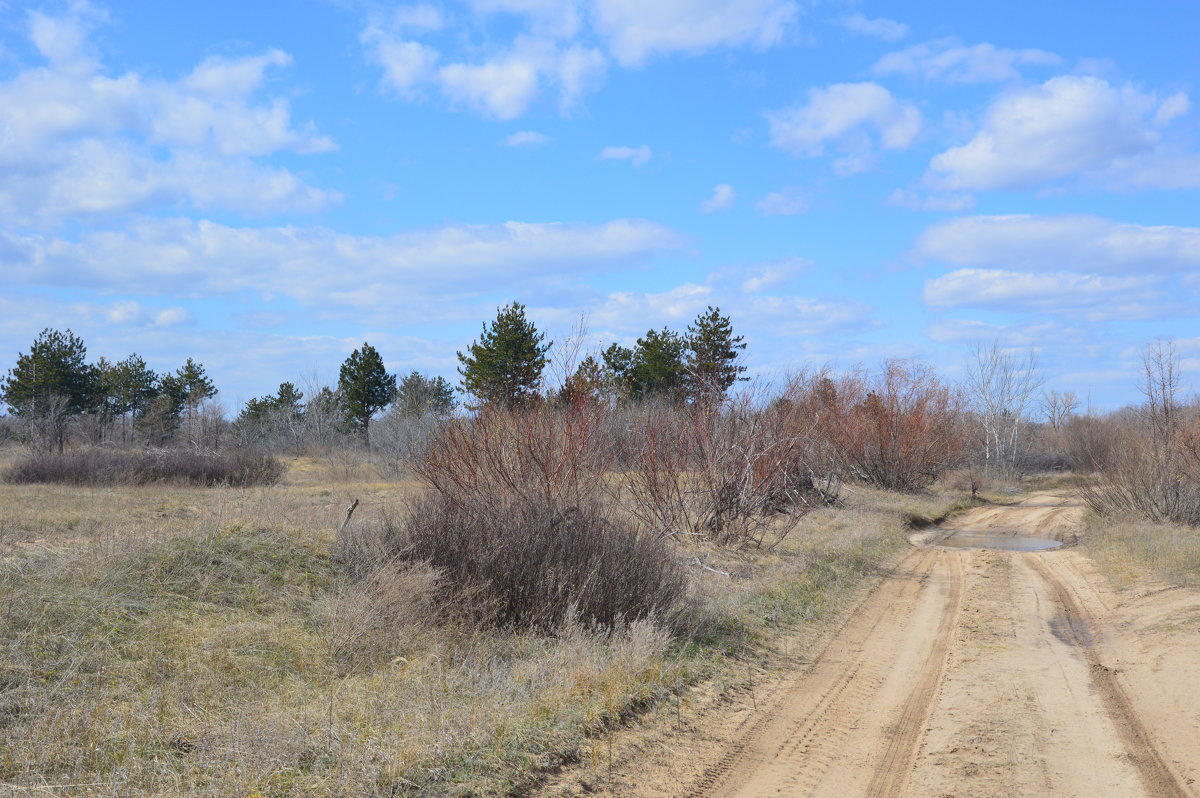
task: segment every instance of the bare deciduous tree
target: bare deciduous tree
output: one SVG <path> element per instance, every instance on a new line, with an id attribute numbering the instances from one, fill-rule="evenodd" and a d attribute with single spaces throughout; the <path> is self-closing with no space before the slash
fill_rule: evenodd
<path id="1" fill-rule="evenodd" d="M 994 342 L 989 346 L 977 345 L 967 371 L 967 387 L 975 402 L 983 436 L 985 468 L 992 473 L 1010 472 L 1015 468 L 1022 425 L 1032 399 L 1042 384 L 1035 352 L 1031 349 L 1025 357 L 1021 358 Z"/>
<path id="2" fill-rule="evenodd" d="M 1079 407 L 1080 403 L 1077 395 L 1073 391 L 1060 392 L 1055 389 L 1042 394 L 1041 407 L 1046 421 L 1053 430 L 1058 431 L 1062 429 L 1067 422 Z"/>

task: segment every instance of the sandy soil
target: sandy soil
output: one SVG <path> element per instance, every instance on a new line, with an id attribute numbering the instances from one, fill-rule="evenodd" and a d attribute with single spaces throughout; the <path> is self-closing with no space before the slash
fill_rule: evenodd
<path id="1" fill-rule="evenodd" d="M 1075 796 L 1119 798 L 1200 796 L 1200 593 L 1148 583 L 1122 592 L 1108 586 L 1076 543 L 1082 509 L 1065 497 L 1039 493 L 1016 505 L 980 507 L 955 519 L 952 528 L 914 536 L 914 547 L 816 650 L 746 688 L 729 689 L 671 729 L 650 730 L 598 782 L 574 791 L 561 779 L 554 792 L 642 796 L 954 796 Z M 950 534 L 1048 537 L 1068 544 L 1061 549 L 1040 552 L 956 549 L 944 544 Z"/>

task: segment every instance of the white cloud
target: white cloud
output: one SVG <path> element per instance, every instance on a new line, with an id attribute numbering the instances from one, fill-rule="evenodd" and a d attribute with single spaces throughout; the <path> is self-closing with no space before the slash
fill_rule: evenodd
<path id="1" fill-rule="evenodd" d="M 1156 274 L 1200 272 L 1200 227 L 1146 226 L 1116 222 L 1093 215 L 1050 215 L 970 216 L 937 223 L 923 232 L 911 254 L 919 261 L 934 260 L 954 266 L 967 266 L 992 269 L 1057 269 L 1107 273 Z"/>
<path id="2" fill-rule="evenodd" d="M 712 195 L 709 198 L 702 202 L 700 208 L 703 213 L 712 213 L 717 211 L 728 210 L 734 204 L 736 197 L 736 191 L 730 184 L 719 184 L 714 187 Z"/>
<path id="3" fill-rule="evenodd" d="M 573 0 L 468 0 L 468 4 L 479 14 L 509 14 L 523 17 L 529 22 L 532 34 L 539 36 L 547 36 L 555 38 L 569 38 L 575 36 L 580 30 L 583 15 L 581 5 Z"/>
<path id="4" fill-rule="evenodd" d="M 570 114 L 581 102 L 584 95 L 597 89 L 603 81 L 609 61 L 599 50 L 580 46 L 573 46 L 563 51 L 559 56 L 557 66 L 556 75 L 560 93 L 559 107 L 562 114 Z"/>
<path id="5" fill-rule="evenodd" d="M 706 284 L 687 283 L 662 292 L 615 292 L 602 297 L 589 313 L 589 320 L 600 332 L 629 342 L 649 329 L 667 326 L 678 329 L 690 322 L 709 305 L 717 306 L 730 317 L 738 333 L 745 333 L 750 340 L 768 340 L 860 331 L 876 326 L 868 306 L 851 300 L 809 298 L 805 297 L 738 293 L 713 275 Z"/>
<path id="6" fill-rule="evenodd" d="M 767 113 L 773 146 L 798 156 L 813 157 L 824 155 L 826 146 L 831 144 L 843 154 L 834 164 L 840 173 L 847 174 L 864 170 L 873 164 L 875 145 L 891 150 L 904 150 L 913 142 L 921 128 L 921 115 L 914 105 L 895 99 L 888 90 L 873 82 L 833 84 L 825 88 L 810 89 L 806 105 Z"/>
<path id="7" fill-rule="evenodd" d="M 802 271 L 812 268 L 813 264 L 810 260 L 797 257 L 767 264 L 753 270 L 738 286 L 743 293 L 759 293 L 765 289 L 780 286 L 790 281 Z"/>
<path id="8" fill-rule="evenodd" d="M 75 314 L 102 319 L 112 325 L 119 327 L 142 327 L 153 326 L 162 328 L 191 323 L 195 319 L 190 311 L 183 307 L 175 306 L 165 308 L 155 311 L 134 300 L 120 300 L 105 306 L 92 306 L 85 303 L 77 303 L 74 308 Z"/>
<path id="9" fill-rule="evenodd" d="M 440 30 L 447 25 L 446 21 L 440 9 L 433 5 L 421 3 L 420 4 L 399 6 L 392 10 L 388 19 L 391 28 L 398 31 L 420 33 Z"/>
<path id="10" fill-rule="evenodd" d="M 971 345 L 979 342 L 1003 341 L 1007 347 L 1043 347 L 1049 340 L 1058 343 L 1086 344 L 1092 339 L 1084 327 L 1065 324 L 1057 321 L 1039 321 L 1023 324 L 994 324 L 972 319 L 948 319 L 934 322 L 925 331 L 929 338 L 942 343 L 965 344 Z"/>
<path id="11" fill-rule="evenodd" d="M 593 10 L 595 30 L 608 41 L 609 48 L 619 63 L 625 66 L 639 65 L 654 55 L 677 53 L 700 53 L 714 49 L 747 45 L 768 47 L 779 42 L 798 13 L 798 5 L 791 0 L 656 0 L 652 3 L 641 0 L 595 0 Z"/>
<path id="12" fill-rule="evenodd" d="M 388 94 L 413 101 L 432 88 L 452 104 L 504 121 L 523 115 L 544 91 L 556 91 L 560 114 L 569 116 L 579 107 L 584 96 L 600 87 L 612 60 L 625 67 L 639 66 L 653 56 L 674 53 L 698 54 L 718 49 L 748 46 L 764 48 L 779 42 L 799 11 L 796 0 L 657 0 L 651 4 L 636 0 L 593 0 L 587 4 L 574 0 L 466 0 L 459 19 L 452 19 L 433 5 L 405 6 L 389 14 L 371 12 L 359 38 L 369 59 L 382 68 L 381 88 Z"/>
<path id="13" fill-rule="evenodd" d="M 1054 66 L 1062 63 L 1061 56 L 1038 49 L 1015 50 L 1000 48 L 988 43 L 966 46 L 954 39 L 943 39 L 938 41 L 916 45 L 885 55 L 871 69 L 877 75 L 903 74 L 928 80 L 950 83 L 975 83 L 1008 81 L 1020 77 L 1018 66 Z"/>
<path id="14" fill-rule="evenodd" d="M 1098 78 L 1086 76 L 1065 76 L 1002 96 L 987 111 L 981 127 L 969 142 L 933 157 L 927 181 L 932 187 L 959 191 L 1026 188 L 1066 178 L 1081 177 L 1112 185 L 1177 187 L 1200 185 L 1200 157 L 1175 155 L 1160 146 L 1162 119 L 1169 121 L 1187 110 L 1187 98 L 1178 94 L 1161 101 L 1130 86 L 1118 87 Z"/>
<path id="15" fill-rule="evenodd" d="M 513 54 L 477 65 L 458 63 L 447 65 L 439 70 L 438 79 L 444 92 L 449 99 L 502 121 L 511 120 L 523 114 L 538 92 L 540 64 L 534 59 Z"/>
<path id="16" fill-rule="evenodd" d="M 652 158 L 652 152 L 649 146 L 644 144 L 637 147 L 623 146 L 607 146 L 603 148 L 597 157 L 606 160 L 628 160 L 635 166 L 642 166 Z"/>
<path id="17" fill-rule="evenodd" d="M 288 66 L 291 57 L 279 50 L 238 58 L 208 58 L 181 80 L 150 79 L 132 71 L 112 78 L 88 52 L 87 34 L 99 17 L 84 4 L 75 4 L 67 15 L 57 18 L 38 13 L 31 14 L 32 37 L 50 64 L 38 67 L 22 66 L 0 84 L 0 108 L 4 109 L 6 123 L 0 126 L 0 210 L 11 223 L 49 226 L 62 219 L 122 213 L 158 200 L 205 208 L 252 209 L 260 213 L 278 210 L 313 210 L 337 201 L 337 194 L 312 188 L 286 169 L 261 165 L 252 158 L 286 150 L 304 154 L 334 149 L 333 141 L 317 133 L 311 124 L 294 126 L 286 98 L 259 98 L 267 71 Z"/>
<path id="18" fill-rule="evenodd" d="M 403 39 L 389 35 L 379 28 L 372 27 L 363 32 L 362 38 L 372 59 L 383 68 L 384 73 L 382 82 L 385 88 L 401 97 L 414 97 L 421 86 L 433 78 L 439 58 L 438 52 L 433 48 L 417 41 Z"/>
<path id="19" fill-rule="evenodd" d="M 38 50 L 59 72 L 82 74 L 92 71 L 97 63 L 89 51 L 88 37 L 95 27 L 107 21 L 107 14 L 96 6 L 82 0 L 76 0 L 69 8 L 69 12 L 59 16 L 53 16 L 37 10 L 29 12 L 29 38 Z"/>
<path id="20" fill-rule="evenodd" d="M 70 285 L 98 291 L 125 291 L 132 285 L 147 293 L 173 294 L 181 290 L 209 295 L 285 296 L 306 307 L 333 314 L 393 318 L 399 309 L 412 318 L 458 317 L 464 298 L 490 291 L 541 290 L 545 285 L 578 273 L 631 266 L 654 254 L 683 246 L 678 233 L 646 221 L 620 220 L 598 225 L 509 223 L 487 226 L 458 225 L 385 237 L 348 235 L 329 230 L 286 227 L 236 228 L 205 221 L 175 220 L 138 222 L 124 232 L 87 233 L 78 241 L 0 233 L 0 255 L 9 267 L 5 278 L 15 285 Z"/>
<path id="21" fill-rule="evenodd" d="M 809 197 L 798 189 L 792 188 L 785 188 L 780 191 L 768 193 L 756 203 L 756 208 L 765 216 L 781 215 L 794 215 L 806 212 L 810 209 L 811 203 Z"/>
<path id="22" fill-rule="evenodd" d="M 550 138 L 540 132 L 529 130 L 515 132 L 505 139 L 506 146 L 513 147 L 522 147 L 526 148 L 539 147 L 549 142 Z"/>
<path id="23" fill-rule="evenodd" d="M 1021 272 L 990 269 L 959 269 L 925 283 L 923 297 L 930 306 L 941 308 L 967 307 L 1025 312 L 1033 311 L 1063 313 L 1086 311 L 1085 316 L 1095 320 L 1121 318 L 1130 319 L 1149 318 L 1161 312 L 1162 294 L 1156 289 L 1158 278 L 1139 276 L 1104 276 L 1066 272 Z"/>
<path id="24" fill-rule="evenodd" d="M 906 24 L 885 18 L 870 19 L 859 12 L 843 19 L 840 23 L 848 30 L 857 34 L 888 41 L 898 41 L 908 35 L 910 29 Z"/>
<path id="25" fill-rule="evenodd" d="M 156 327 L 172 327 L 193 322 L 194 318 L 190 311 L 182 307 L 168 307 L 154 314 L 153 320 Z"/>

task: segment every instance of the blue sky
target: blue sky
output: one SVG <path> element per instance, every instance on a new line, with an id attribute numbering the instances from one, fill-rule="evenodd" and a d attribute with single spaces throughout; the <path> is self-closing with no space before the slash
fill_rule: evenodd
<path id="1" fill-rule="evenodd" d="M 6 3 L 0 2 L 0 369 L 7 369 L 43 327 L 71 328 L 85 338 L 91 356 L 118 359 L 136 350 L 161 371 L 194 357 L 206 364 L 229 410 L 283 381 L 335 381 L 339 363 L 365 339 L 380 349 L 390 369 L 455 376 L 456 357 L 501 304 L 519 299 L 542 329 L 562 341 L 585 315 L 591 343 L 630 342 L 651 327 L 682 328 L 709 304 L 721 307 L 748 341 L 747 366 L 765 378 L 816 365 L 871 366 L 895 356 L 924 359 L 955 380 L 978 342 L 1037 350 L 1049 387 L 1075 391 L 1101 408 L 1135 401 L 1140 347 L 1160 335 L 1175 338 L 1189 374 L 1200 372 L 1200 202 L 1200 114 L 1195 107 L 1200 6 L 1191 2 L 970 4 L 943 2 L 888 4 L 786 0 L 498 0 L 397 4 L 326 0 L 269 3 Z"/>

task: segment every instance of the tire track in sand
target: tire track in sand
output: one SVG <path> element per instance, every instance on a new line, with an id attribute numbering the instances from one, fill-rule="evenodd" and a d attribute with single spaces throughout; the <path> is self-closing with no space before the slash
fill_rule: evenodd
<path id="1" fill-rule="evenodd" d="M 702 776 L 687 797 L 722 796 L 845 794 L 847 757 L 857 759 L 853 780 L 872 795 L 897 796 L 904 789 L 953 635 L 963 584 L 959 554 L 929 549 L 913 549 L 854 612 L 824 650 L 783 694 Z M 839 764 L 835 785 L 825 778 L 834 761 Z M 895 723 L 879 724 L 880 718 L 896 718 Z"/>
<path id="2" fill-rule="evenodd" d="M 961 558 L 953 555 L 950 559 L 953 572 L 945 611 L 941 617 L 933 644 L 919 678 L 904 706 L 898 726 L 890 739 L 879 761 L 867 791 L 868 796 L 883 798 L 894 798 L 901 795 L 908 782 L 912 764 L 938 685 L 941 680 L 957 623 L 964 583 Z"/>
<path id="3" fill-rule="evenodd" d="M 1038 556 L 1025 554 L 1025 561 L 1042 580 L 1065 619 L 1059 630 L 1061 636 L 1079 649 L 1087 662 L 1092 680 L 1132 762 L 1140 775 L 1149 794 L 1155 798 L 1190 798 L 1192 794 L 1180 782 L 1156 746 L 1151 735 L 1135 711 L 1132 703 L 1121 684 L 1117 672 L 1101 662 L 1099 654 L 1093 643 L 1092 630 L 1096 627 L 1074 594 Z"/>

